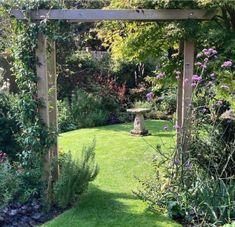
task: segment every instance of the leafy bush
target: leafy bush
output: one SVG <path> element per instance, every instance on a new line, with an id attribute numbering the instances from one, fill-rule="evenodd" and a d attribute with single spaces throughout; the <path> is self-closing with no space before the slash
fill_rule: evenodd
<path id="1" fill-rule="evenodd" d="M 73 120 L 72 115 L 70 110 L 69 101 L 67 100 L 58 100 L 58 113 L 59 111 L 58 120 L 58 124 L 59 132 L 64 132 L 69 131 L 77 128 Z"/>
<path id="2" fill-rule="evenodd" d="M 1 206 L 4 206 L 8 204 L 15 199 L 18 194 L 19 191 L 22 184 L 22 183 L 18 177 L 16 177 L 16 174 L 14 170 L 8 161 L 5 162 L 1 164 L 0 165 L 0 202 Z"/>
<path id="3" fill-rule="evenodd" d="M 194 226 L 221 225 L 230 222 L 235 219 L 235 182 L 233 177 L 229 177 L 225 178 L 216 173 L 212 175 L 209 168 L 205 166 L 204 168 L 198 165 L 199 160 L 192 157 L 186 160 L 182 163 L 176 158 L 176 154 L 174 149 L 167 153 L 158 145 L 153 161 L 154 173 L 156 174 L 150 178 L 152 179 L 140 180 L 141 188 L 136 192 L 137 196 L 148 203 L 151 210 L 155 211 L 167 210 L 170 217 L 181 222 L 196 225 Z M 197 151 L 203 150 L 202 148 Z"/>
<path id="4" fill-rule="evenodd" d="M 206 170 L 207 169 L 211 176 L 218 175 L 225 178 L 233 177 L 235 172 L 235 131 L 232 132 L 232 134 L 226 135 L 228 127 L 232 127 L 235 123 L 235 121 L 230 120 L 226 128 L 224 121 L 213 127 L 208 127 L 204 125 L 200 125 L 200 128 L 198 122 L 198 128 L 195 128 L 192 136 L 190 150 L 191 156 L 197 163 L 200 167 Z M 204 133 L 204 136 L 202 136 L 202 129 Z M 227 138 L 230 139 L 228 142 Z"/>
<path id="5" fill-rule="evenodd" d="M 95 96 L 91 94 L 85 92 L 79 89 L 77 89 L 74 93 L 72 97 L 71 106 L 71 112 L 74 123 L 80 128 L 85 127 L 91 127 L 103 125 L 107 122 L 108 117 L 108 113 L 104 108 L 102 103 L 102 99 L 98 96 Z"/>
<path id="6" fill-rule="evenodd" d="M 73 160 L 71 153 L 67 153 L 63 155 L 62 159 L 60 160 L 61 168 L 61 172 L 58 181 L 56 182 L 54 190 L 55 194 L 55 199 L 59 206 L 64 207 L 72 204 L 76 202 L 78 198 L 83 192 L 87 190 L 89 182 L 93 181 L 96 177 L 98 173 L 98 167 L 95 161 L 95 141 L 89 146 L 83 148 L 82 154 L 81 158 L 77 160 Z"/>

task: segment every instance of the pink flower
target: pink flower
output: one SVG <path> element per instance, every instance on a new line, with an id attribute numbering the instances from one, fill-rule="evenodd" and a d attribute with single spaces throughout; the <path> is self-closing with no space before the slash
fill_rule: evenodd
<path id="1" fill-rule="evenodd" d="M 216 52 L 218 51 L 214 50 L 212 52 L 214 55 L 218 53 Z"/>
<path id="2" fill-rule="evenodd" d="M 227 68 L 232 66 L 232 61 L 230 60 L 226 61 L 220 66 L 223 68 Z"/>
<path id="3" fill-rule="evenodd" d="M 202 77 L 197 75 L 193 75 L 192 80 L 194 82 L 200 82 L 202 79 Z"/>
<path id="4" fill-rule="evenodd" d="M 196 62 L 195 65 L 198 66 L 202 66 L 202 63 L 200 62 Z"/>
<path id="5" fill-rule="evenodd" d="M 189 81 L 190 80 L 186 78 L 184 81 L 184 83 L 188 83 Z"/>
<path id="6" fill-rule="evenodd" d="M 198 55 L 197 53 L 197 58 L 199 58 L 203 56 L 202 52 L 201 54 L 200 52 Z"/>
<path id="7" fill-rule="evenodd" d="M 191 84 L 192 87 L 196 87 L 197 83 L 196 84 L 195 82 Z"/>
<path id="8" fill-rule="evenodd" d="M 150 92 L 146 95 L 147 101 L 151 101 L 153 99 L 154 95 L 154 93 L 152 92 Z"/>
<path id="9" fill-rule="evenodd" d="M 162 79 L 165 75 L 165 73 L 160 73 L 156 75 L 156 79 Z"/>
<path id="10" fill-rule="evenodd" d="M 205 56 L 210 57 L 218 53 L 217 52 L 214 48 L 210 48 L 208 49 L 203 49 L 203 51 L 202 51 L 204 55 L 207 55 Z"/>

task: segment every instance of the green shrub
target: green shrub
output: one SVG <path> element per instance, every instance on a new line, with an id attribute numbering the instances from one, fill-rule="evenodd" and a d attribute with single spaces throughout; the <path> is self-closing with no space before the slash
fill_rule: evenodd
<path id="1" fill-rule="evenodd" d="M 107 110 L 105 109 L 100 96 L 91 94 L 79 89 L 77 89 L 74 93 L 72 97 L 71 106 L 71 112 L 73 120 L 75 124 L 78 128 L 99 126 L 106 124 L 108 119 L 109 114 Z"/>
<path id="2" fill-rule="evenodd" d="M 174 219 L 195 226 L 220 226 L 226 223 L 232 222 L 235 218 L 235 183 L 234 178 L 229 177 L 227 178 L 221 177 L 217 172 L 212 176 L 208 171 L 208 169 L 204 169 L 199 166 L 195 158 L 190 158 L 181 164 L 175 157 L 176 154 L 174 149 L 170 152 L 165 153 L 159 145 L 156 150 L 156 154 L 153 159 L 154 175 L 146 180 L 140 180 L 141 186 L 136 193 L 137 196 L 148 203 L 151 210 L 156 211 L 167 211 L 169 216 Z"/>
<path id="3" fill-rule="evenodd" d="M 69 131 L 77 128 L 74 122 L 72 117 L 70 108 L 68 100 L 58 100 L 58 113 L 59 111 L 58 118 L 58 124 L 59 132 L 64 132 Z"/>
<path id="4" fill-rule="evenodd" d="M 145 101 L 136 101 L 134 104 L 134 108 L 152 108 L 152 103 Z"/>
<path id="5" fill-rule="evenodd" d="M 98 167 L 95 161 L 95 141 L 89 146 L 83 148 L 82 155 L 79 160 L 73 160 L 71 153 L 64 154 L 60 161 L 61 168 L 61 172 L 58 180 L 55 185 L 54 190 L 55 200 L 57 204 L 61 207 L 65 207 L 74 203 L 75 203 L 80 195 L 87 190 L 89 182 L 93 181 L 96 177 L 98 173 Z"/>
<path id="6" fill-rule="evenodd" d="M 40 167 L 27 170 L 23 169 L 21 165 L 15 162 L 11 164 L 8 159 L 4 156 L 6 158 L 2 159 L 0 157 L 0 206 L 6 206 L 10 203 L 14 201 L 22 202 L 24 203 L 36 196 L 38 197 L 43 190 L 44 186 L 41 179 L 41 171 Z M 40 163 L 36 158 L 34 163 Z M 0 152 L 2 157 L 3 152 Z"/>
<path id="7" fill-rule="evenodd" d="M 4 206 L 8 204 L 15 199 L 18 194 L 22 184 L 22 181 L 16 176 L 16 172 L 15 171 L 12 167 L 8 161 L 4 162 L 5 163 L 0 164 L 0 206 Z"/>

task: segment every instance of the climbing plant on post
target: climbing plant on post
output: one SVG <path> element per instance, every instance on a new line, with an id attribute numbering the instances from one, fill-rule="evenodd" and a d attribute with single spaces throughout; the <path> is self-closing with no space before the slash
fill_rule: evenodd
<path id="1" fill-rule="evenodd" d="M 33 168 L 41 168 L 40 174 L 36 177 L 39 181 L 44 183 L 45 197 L 49 202 L 52 191 L 52 183 L 58 179 L 58 164 L 57 160 L 58 156 L 57 151 L 57 114 L 56 75 L 56 62 L 55 41 L 66 36 L 63 31 L 60 36 L 60 30 L 67 31 L 67 26 L 57 21 L 50 21 L 46 20 L 36 21 L 31 18 L 27 10 L 24 12 L 25 20 L 18 20 L 12 19 L 12 23 L 14 28 L 14 44 L 12 50 L 14 61 L 14 71 L 16 75 L 17 83 L 20 91 L 19 112 L 19 118 L 20 126 L 23 132 L 20 138 L 20 143 L 24 149 L 19 155 L 23 168 L 30 172 Z"/>

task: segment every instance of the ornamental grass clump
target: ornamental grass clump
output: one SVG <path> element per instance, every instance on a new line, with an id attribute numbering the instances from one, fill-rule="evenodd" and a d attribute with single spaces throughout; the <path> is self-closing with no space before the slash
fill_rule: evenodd
<path id="1" fill-rule="evenodd" d="M 83 148 L 82 154 L 80 159 L 76 160 L 72 158 L 71 152 L 64 154 L 61 158 L 60 162 L 61 168 L 61 172 L 58 180 L 55 185 L 54 190 L 55 201 L 59 206 L 64 208 L 75 203 L 81 194 L 85 192 L 88 188 L 89 182 L 93 181 L 96 177 L 99 171 L 99 167 L 95 162 L 95 141 L 90 145 Z"/>

